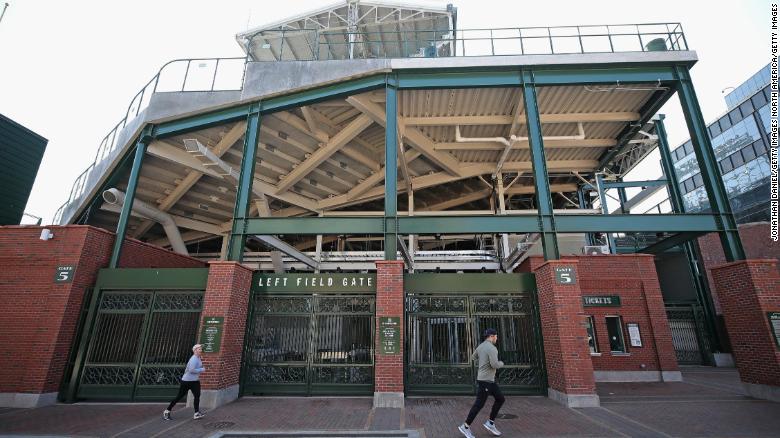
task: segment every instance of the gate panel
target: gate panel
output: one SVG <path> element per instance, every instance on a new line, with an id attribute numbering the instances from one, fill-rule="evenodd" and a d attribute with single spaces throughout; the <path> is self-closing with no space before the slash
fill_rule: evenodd
<path id="1" fill-rule="evenodd" d="M 667 308 L 666 310 L 677 360 L 679 364 L 700 365 L 705 363 L 705 356 L 702 351 L 707 349 L 707 345 L 703 338 L 703 331 L 700 323 L 697 317 L 697 306 L 688 306 L 686 307 L 677 307 Z"/>
<path id="2" fill-rule="evenodd" d="M 544 372 L 542 363 L 541 338 L 535 307 L 530 294 L 518 295 L 489 295 L 457 296 L 408 294 L 406 298 L 407 326 L 407 360 L 406 391 L 411 394 L 440 394 L 445 393 L 474 394 L 477 370 L 470 360 L 473 350 L 482 342 L 481 333 L 488 327 L 496 328 L 499 333 L 498 348 L 500 358 L 506 366 L 497 372 L 497 379 L 504 392 L 511 394 L 539 394 L 544 388 Z"/>
<path id="3" fill-rule="evenodd" d="M 277 296 L 254 294 L 252 300 L 252 312 L 249 325 L 243 391 L 252 394 L 373 394 L 373 344 L 374 296 L 315 296 L 311 295 Z"/>
<path id="4" fill-rule="evenodd" d="M 130 400 L 155 399 L 166 399 L 175 395 L 184 367 L 191 354 L 191 346 L 195 343 L 203 296 L 201 292 L 105 291 L 100 298 L 94 331 L 90 340 L 77 394 L 79 398 Z"/>

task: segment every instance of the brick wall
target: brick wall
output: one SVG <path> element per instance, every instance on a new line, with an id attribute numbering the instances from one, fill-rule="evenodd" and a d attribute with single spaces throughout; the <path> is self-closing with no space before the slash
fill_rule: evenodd
<path id="1" fill-rule="evenodd" d="M 769 238 L 770 234 L 770 224 L 766 222 L 758 222 L 756 223 L 740 224 L 738 228 L 747 259 L 771 259 L 780 260 L 780 246 Z M 698 244 L 707 275 L 707 279 L 713 299 L 716 313 L 722 313 L 720 302 L 717 292 L 713 286 L 712 268 L 726 263 L 726 259 L 717 233 L 711 233 L 698 238 Z"/>
<path id="2" fill-rule="evenodd" d="M 211 390 L 228 388 L 239 383 L 243 348 L 252 277 L 252 270 L 236 262 L 215 261 L 209 263 L 209 273 L 202 314 L 202 319 L 206 317 L 223 317 L 223 331 L 220 349 L 218 353 L 204 353 L 203 360 L 206 370 L 202 375 L 203 389 Z"/>
<path id="3" fill-rule="evenodd" d="M 574 267 L 576 279 L 580 271 L 576 260 L 557 260 L 540 264 L 534 271 L 537 283 L 541 324 L 549 387 L 564 394 L 575 395 L 595 393 L 595 387 L 593 369 L 589 356 L 582 304 L 578 281 L 566 285 L 557 283 L 554 270 L 558 266 Z"/>
<path id="4" fill-rule="evenodd" d="M 0 230 L 0 312 L 0 341 L 9 360 L 0 368 L 0 393 L 46 393 L 58 391 L 75 333 L 86 290 L 94 285 L 98 271 L 108 265 L 115 235 L 104 230 L 88 226 L 48 226 L 54 235 L 51 240 L 43 241 L 39 238 L 43 227 L 31 226 L 2 226 Z M 122 258 L 122 264 L 134 267 L 188 267 L 205 265 L 195 259 L 174 254 L 169 251 L 128 238 Z M 75 266 L 72 282 L 54 283 L 56 266 Z"/>
<path id="5" fill-rule="evenodd" d="M 566 258 L 577 261 L 579 286 L 582 295 L 618 295 L 621 299 L 621 307 L 583 307 L 584 316 L 593 316 L 600 355 L 591 356 L 594 371 L 677 371 L 678 367 L 655 265 L 651 255 L 635 254 L 631 255 L 570 256 Z M 605 316 L 622 316 L 623 328 L 626 347 L 628 351 L 627 355 L 611 355 Z M 631 347 L 626 327 L 626 323 L 635 323 L 639 325 L 642 347 Z M 519 266 L 518 272 L 526 272 L 538 269 L 544 262 L 543 257 L 530 257 Z"/>
<path id="6" fill-rule="evenodd" d="M 732 340 L 732 345 L 735 362 L 743 382 L 780 387 L 780 349 L 775 342 L 766 312 L 780 312 L 780 275 L 778 271 L 778 260 L 773 260 L 748 260 L 731 263 L 716 267 L 712 271 L 715 287 L 719 294 L 726 326 Z"/>
<path id="7" fill-rule="evenodd" d="M 403 271 L 404 265 L 402 261 L 377 261 L 376 315 L 375 328 L 375 392 L 404 392 L 403 376 L 404 364 L 403 352 L 404 340 L 404 326 L 403 322 L 404 308 Z M 400 317 L 400 348 L 398 354 L 381 354 L 379 335 L 379 317 Z"/>

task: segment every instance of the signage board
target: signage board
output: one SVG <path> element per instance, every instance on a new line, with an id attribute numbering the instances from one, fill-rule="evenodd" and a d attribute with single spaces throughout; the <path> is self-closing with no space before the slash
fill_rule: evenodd
<path id="1" fill-rule="evenodd" d="M 55 280 L 54 278 L 55 283 L 65 283 L 72 282 L 73 276 L 75 272 L 75 266 L 57 266 L 55 276 Z"/>
<path id="2" fill-rule="evenodd" d="M 219 352 L 221 344 L 221 339 L 223 331 L 223 327 L 224 317 L 204 317 L 203 322 L 200 339 L 199 343 L 203 345 L 202 349 L 203 353 L 215 353 Z"/>
<path id="3" fill-rule="evenodd" d="M 772 331 L 777 347 L 780 348 L 780 312 L 768 312 L 767 315 L 769 320 L 770 328 Z"/>
<path id="4" fill-rule="evenodd" d="M 554 268 L 556 280 L 557 284 L 576 284 L 576 279 L 574 267 L 568 266 L 560 266 Z"/>
<path id="5" fill-rule="evenodd" d="M 376 292 L 376 274 L 360 273 L 327 273 L 317 274 L 307 273 L 285 274 L 274 274 L 258 273 L 253 276 L 252 292 L 268 292 L 272 293 L 309 291 L 313 293 L 320 292 Z"/>
<path id="6" fill-rule="evenodd" d="M 400 317 L 379 317 L 379 324 L 380 344 L 379 353 L 381 354 L 396 354 L 400 352 Z"/>
<path id="7" fill-rule="evenodd" d="M 639 325 L 636 323 L 627 323 L 626 325 L 628 330 L 630 341 L 630 345 L 633 347 L 642 347 L 642 343 L 639 329 Z"/>
<path id="8" fill-rule="evenodd" d="M 621 306 L 620 296 L 614 295 L 600 295 L 598 296 L 586 295 L 582 296 L 583 306 L 586 307 L 594 307 L 598 306 L 603 307 L 617 307 Z"/>

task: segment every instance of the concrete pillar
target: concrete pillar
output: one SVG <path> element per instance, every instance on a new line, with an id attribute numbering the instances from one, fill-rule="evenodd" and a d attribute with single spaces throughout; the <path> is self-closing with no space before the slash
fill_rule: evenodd
<path id="1" fill-rule="evenodd" d="M 202 384 L 201 409 L 209 410 L 231 402 L 238 398 L 241 363 L 249 302 L 252 270 L 234 261 L 211 261 L 209 265 L 209 275 L 204 298 L 204 303 L 201 320 L 201 326 L 206 317 L 223 317 L 223 331 L 219 351 L 214 353 L 203 352 L 203 362 L 206 370 L 201 377 Z"/>
<path id="2" fill-rule="evenodd" d="M 776 401 L 780 401 L 780 345 L 774 337 L 769 313 L 780 313 L 780 273 L 777 259 L 747 260 L 730 263 L 716 267 L 711 270 L 715 288 L 718 294 L 727 330 L 731 340 L 734 359 L 746 392 L 753 397 Z"/>
<path id="3" fill-rule="evenodd" d="M 403 275 L 404 261 L 376 261 L 377 273 L 375 335 L 375 380 L 374 407 L 392 407 L 399 408 L 404 406 L 404 300 Z M 394 354 L 384 354 L 380 342 L 380 320 L 387 317 L 398 318 L 399 326 L 398 352 Z"/>
<path id="4" fill-rule="evenodd" d="M 591 407 L 600 406 L 599 398 L 595 391 L 594 372 L 587 341 L 585 318 L 577 272 L 578 260 L 555 260 L 544 263 L 534 270 L 536 277 L 541 324 L 548 379 L 548 397 L 569 407 Z"/>

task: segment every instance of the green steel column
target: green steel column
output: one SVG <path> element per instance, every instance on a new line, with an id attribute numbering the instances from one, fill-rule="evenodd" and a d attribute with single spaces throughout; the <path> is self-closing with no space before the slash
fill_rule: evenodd
<path id="1" fill-rule="evenodd" d="M 532 163 L 540 229 L 542 236 L 543 251 L 545 260 L 560 259 L 553 213 L 553 209 L 544 149 L 541 126 L 534 82 L 533 72 L 524 70 L 521 72 L 523 85 L 523 93 L 528 134 Z"/>
<path id="2" fill-rule="evenodd" d="M 255 104 L 250 107 L 248 117 L 240 175 L 237 190 L 233 219 L 232 233 L 228 249 L 228 260 L 241 262 L 243 258 L 243 251 L 246 238 L 246 219 L 248 219 L 249 205 L 252 194 L 252 186 L 254 179 L 254 170 L 260 126 L 260 116 L 259 107 Z"/>
<path id="3" fill-rule="evenodd" d="M 577 191 L 579 204 L 580 209 L 586 209 L 590 208 L 590 202 L 586 201 L 586 197 L 585 195 L 587 190 L 585 186 L 581 186 Z M 585 233 L 586 243 L 588 246 L 593 245 L 593 235 L 590 233 Z"/>
<path id="4" fill-rule="evenodd" d="M 689 270 L 694 282 L 698 302 L 704 309 L 707 328 L 709 332 L 711 350 L 718 352 L 721 348 L 721 343 L 716 329 L 714 304 L 704 276 L 705 268 L 698 257 L 692 241 L 687 241 L 682 246 L 689 265 Z M 678 214 L 685 213 L 683 198 L 679 186 L 679 182 L 674 167 L 670 148 L 668 144 L 664 123 L 665 115 L 659 113 L 657 121 L 655 119 L 656 134 L 658 138 L 658 147 L 661 157 L 662 168 L 667 181 L 667 185 L 673 213 Z"/>
<path id="5" fill-rule="evenodd" d="M 686 67 L 679 65 L 675 67 L 675 72 L 678 79 L 678 94 L 688 127 L 694 149 L 710 204 L 711 211 L 718 219 L 718 223 L 721 230 L 719 234 L 726 259 L 730 262 L 745 259 L 745 253 L 739 236 L 736 222 L 732 213 L 724 183 L 721 177 L 717 161 L 699 105 L 689 72 Z"/>
<path id="6" fill-rule="evenodd" d="M 627 201 L 627 195 L 625 187 L 619 187 L 618 190 L 618 194 L 620 202 L 620 209 L 622 214 L 626 214 L 628 213 L 626 209 L 625 210 L 625 205 Z"/>
<path id="7" fill-rule="evenodd" d="M 386 121 L 385 144 L 385 185 L 384 238 L 385 260 L 396 260 L 397 254 L 397 167 L 397 131 L 397 79 L 389 76 L 386 86 Z"/>
<path id="8" fill-rule="evenodd" d="M 151 127 L 147 126 L 142 132 L 137 142 L 136 147 L 135 155 L 128 182 L 128 186 L 125 195 L 125 200 L 121 210 L 116 232 L 116 237 L 109 265 L 109 268 L 117 268 L 129 220 L 139 178 L 143 158 L 148 145 L 151 141 Z"/>

